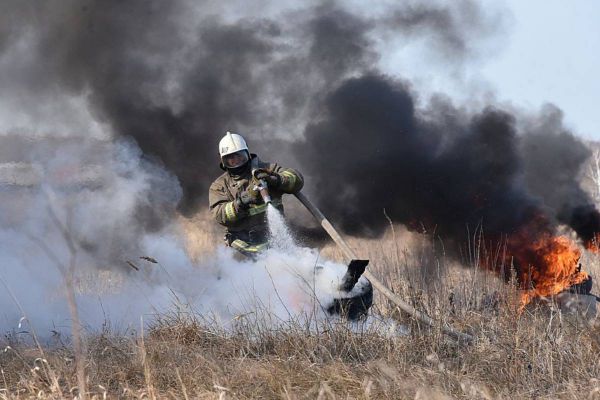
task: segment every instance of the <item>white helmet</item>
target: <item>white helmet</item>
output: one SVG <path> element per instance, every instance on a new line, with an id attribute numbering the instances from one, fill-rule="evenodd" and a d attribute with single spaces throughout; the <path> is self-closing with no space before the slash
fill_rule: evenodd
<path id="1" fill-rule="evenodd" d="M 223 167 L 229 169 L 234 169 L 244 165 L 250 160 L 250 156 L 246 142 L 241 135 L 229 132 L 224 136 L 219 143 L 219 151 Z"/>
<path id="2" fill-rule="evenodd" d="M 243 150 L 249 151 L 247 145 L 244 139 L 241 135 L 235 133 L 227 132 L 225 136 L 220 140 L 219 145 L 219 153 L 222 158 L 227 155 Z"/>

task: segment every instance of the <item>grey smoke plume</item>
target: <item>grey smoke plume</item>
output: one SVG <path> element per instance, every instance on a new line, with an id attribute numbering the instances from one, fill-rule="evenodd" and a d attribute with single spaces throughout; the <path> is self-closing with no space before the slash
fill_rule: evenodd
<path id="1" fill-rule="evenodd" d="M 461 2 L 458 9 L 434 4 L 427 6 L 399 5 L 391 15 L 387 10 L 371 17 L 362 17 L 334 3 L 279 14 L 276 19 L 249 17 L 230 21 L 212 14 L 214 5 L 182 1 L 108 1 L 104 2 L 67 0 L 40 3 L 12 1 L 5 6 L 4 55 L 17 60 L 9 63 L 14 70 L 11 75 L 23 77 L 11 91 L 28 91 L 39 93 L 41 103 L 51 103 L 50 98 L 60 91 L 85 98 L 93 116 L 117 135 L 133 137 L 147 156 L 156 158 L 178 177 L 184 191 L 180 208 L 186 214 L 205 204 L 207 186 L 217 173 L 216 144 L 226 129 L 251 133 L 255 148 L 271 150 L 269 138 L 298 139 L 307 122 L 320 115 L 327 93 L 348 77 L 376 67 L 378 52 L 373 38 L 382 35 L 421 36 L 445 48 L 452 48 L 453 57 L 459 59 L 473 52 L 463 35 L 486 20 L 473 2 Z M 26 49 L 26 55 L 18 53 L 19 46 Z"/>
<path id="2" fill-rule="evenodd" d="M 555 216 L 558 222 L 570 226 L 586 244 L 592 241 L 600 230 L 600 215 L 588 193 L 583 190 L 578 179 L 585 162 L 591 155 L 591 150 L 563 125 L 563 118 L 562 111 L 554 106 L 548 105 L 541 110 L 540 115 L 537 119 L 525 118 L 524 127 L 528 134 L 524 136 L 521 145 L 522 156 L 524 161 L 524 175 L 525 183 L 531 192 L 537 196 L 547 209 L 549 214 Z"/>
<path id="3" fill-rule="evenodd" d="M 181 195 L 181 190 L 172 174 L 145 160 L 140 150 L 131 140 L 105 141 L 83 138 L 67 140 L 22 136 L 4 138 L 16 149 L 22 144 L 28 144 L 27 156 L 18 162 L 4 163 L 0 176 L 0 235 L 2 242 L 0 277 L 22 304 L 31 322 L 46 335 L 54 322 L 56 331 L 68 330 L 69 320 L 64 295 L 64 273 L 72 263 L 76 266 L 77 289 L 83 293 L 95 293 L 80 297 L 83 319 L 96 329 L 102 321 L 102 308 L 95 295 L 102 297 L 108 309 L 121 315 L 121 309 L 150 310 L 138 299 L 131 300 L 132 294 L 112 297 L 112 293 L 102 294 L 102 285 L 112 286 L 109 277 L 127 279 L 127 260 L 154 250 L 146 244 L 153 235 L 171 243 L 168 239 L 173 213 Z M 16 323 L 22 316 L 7 291 L 3 289 L 0 301 L 3 306 L 0 327 L 3 331 L 16 328 Z M 122 309 L 115 306 L 117 298 L 122 299 Z M 156 301 L 169 300 L 164 295 Z"/>

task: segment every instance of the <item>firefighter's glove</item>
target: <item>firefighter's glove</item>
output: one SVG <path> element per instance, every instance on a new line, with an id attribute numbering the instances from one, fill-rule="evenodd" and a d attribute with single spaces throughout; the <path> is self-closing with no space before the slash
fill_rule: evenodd
<path id="1" fill-rule="evenodd" d="M 255 204 L 258 202 L 259 194 L 256 190 L 249 188 L 245 190 L 238 192 L 235 202 L 237 209 L 247 210 L 251 204 Z"/>
<path id="2" fill-rule="evenodd" d="M 280 187 L 282 182 L 282 178 L 278 173 L 266 170 L 258 170 L 254 175 L 257 179 L 262 180 L 266 182 L 268 187 L 274 189 Z"/>

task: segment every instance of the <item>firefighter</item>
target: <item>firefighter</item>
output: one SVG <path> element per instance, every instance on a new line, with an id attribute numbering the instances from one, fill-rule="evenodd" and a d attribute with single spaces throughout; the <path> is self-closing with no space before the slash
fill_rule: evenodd
<path id="1" fill-rule="evenodd" d="M 268 241 L 268 226 L 266 218 L 267 205 L 260 194 L 257 187 L 259 181 L 265 182 L 268 187 L 272 205 L 283 212 L 282 195 L 299 192 L 303 186 L 303 176 L 293 169 L 283 168 L 277 164 L 261 161 L 256 154 L 251 154 L 243 137 L 238 134 L 227 132 L 218 145 L 221 161 L 220 166 L 225 172 L 212 183 L 209 190 L 209 206 L 212 213 L 217 222 L 226 228 L 225 240 L 227 244 L 245 255 L 253 257 L 267 247 Z"/>

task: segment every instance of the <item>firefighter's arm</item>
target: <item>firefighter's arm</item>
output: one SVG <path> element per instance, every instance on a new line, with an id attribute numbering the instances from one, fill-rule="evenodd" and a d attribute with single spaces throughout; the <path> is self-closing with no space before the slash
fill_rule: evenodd
<path id="1" fill-rule="evenodd" d="M 291 194 L 299 192 L 302 188 L 304 184 L 304 179 L 302 175 L 297 171 L 293 169 L 289 168 L 285 168 L 278 166 L 276 163 L 272 171 L 278 174 L 280 178 L 280 183 L 279 188 L 282 192 Z"/>
<path id="2" fill-rule="evenodd" d="M 223 186 L 213 183 L 209 190 L 209 207 L 216 221 L 223 226 L 230 227 L 235 225 L 247 216 L 247 211 L 240 207 L 239 201 L 235 199 L 231 200 Z"/>

